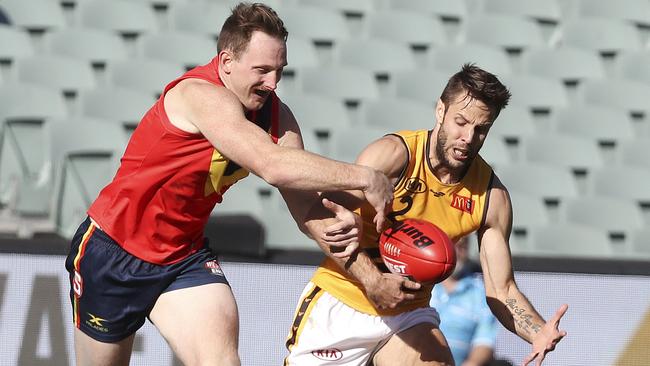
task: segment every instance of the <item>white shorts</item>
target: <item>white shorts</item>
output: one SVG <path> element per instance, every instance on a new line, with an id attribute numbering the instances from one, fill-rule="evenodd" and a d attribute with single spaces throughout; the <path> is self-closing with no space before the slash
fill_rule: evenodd
<path id="1" fill-rule="evenodd" d="M 377 316 L 360 312 L 344 304 L 309 281 L 302 294 L 286 344 L 290 354 L 285 360 L 284 365 L 301 366 L 323 365 L 334 366 L 360 366 L 369 364 L 374 354 L 395 334 L 421 323 L 431 323 L 438 327 L 440 320 L 436 309 L 428 307 L 417 309 L 393 316 Z"/>

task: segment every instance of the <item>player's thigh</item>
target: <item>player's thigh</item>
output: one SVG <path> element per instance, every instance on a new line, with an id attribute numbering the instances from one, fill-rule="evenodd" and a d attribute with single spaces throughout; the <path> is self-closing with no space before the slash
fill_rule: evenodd
<path id="1" fill-rule="evenodd" d="M 186 365 L 204 364 L 217 365 L 239 365 L 238 350 L 238 342 L 239 323 L 237 306 L 230 287 L 222 283 L 212 283 L 203 285 L 178 289 L 163 293 L 158 299 L 149 316 L 152 322 L 156 326 L 175 352 L 178 358 Z"/>
<path id="2" fill-rule="evenodd" d="M 112 343 L 107 343 L 98 341 L 85 334 L 80 329 L 74 329 L 74 338 L 76 361 L 76 366 L 125 366 L 129 364 L 133 344 L 134 334 L 120 341 Z"/>
<path id="3" fill-rule="evenodd" d="M 435 324 L 427 323 L 420 323 L 394 335 L 388 341 L 375 355 L 373 362 L 375 366 L 384 366 L 399 365 L 410 366 L 425 365 L 430 366 L 437 365 L 455 365 L 447 342 L 443 334 Z"/>

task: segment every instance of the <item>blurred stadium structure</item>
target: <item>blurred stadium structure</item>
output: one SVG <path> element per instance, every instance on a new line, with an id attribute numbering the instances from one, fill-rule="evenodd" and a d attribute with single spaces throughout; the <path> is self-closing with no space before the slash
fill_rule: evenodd
<path id="1" fill-rule="evenodd" d="M 433 128 L 433 106 L 448 77 L 468 61 L 497 74 L 513 93 L 512 102 L 496 121 L 482 153 L 512 193 L 514 218 L 511 246 L 517 269 L 548 271 L 650 275 L 650 44 L 650 0 L 277 0 L 267 1 L 284 19 L 290 34 L 287 66 L 277 94 L 290 105 L 301 125 L 307 150 L 350 162 L 367 142 L 396 129 Z M 129 136 L 164 86 L 186 69 L 208 62 L 216 53 L 216 36 L 234 0 L 0 0 L 0 251 L 61 254 L 90 202 L 112 177 Z M 214 212 L 206 233 L 218 248 L 235 260 L 315 264 L 320 257 L 316 245 L 299 233 L 277 191 L 254 176 L 235 185 Z M 248 235 L 231 245 L 237 232 Z M 649 310 L 647 297 L 641 308 Z"/>

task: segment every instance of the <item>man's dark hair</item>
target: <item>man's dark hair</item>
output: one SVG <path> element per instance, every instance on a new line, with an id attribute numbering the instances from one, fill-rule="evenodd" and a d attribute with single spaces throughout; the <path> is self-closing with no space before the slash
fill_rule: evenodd
<path id="1" fill-rule="evenodd" d="M 233 52 L 234 57 L 238 58 L 246 49 L 254 31 L 260 31 L 276 38 L 286 41 L 288 34 L 283 22 L 275 11 L 271 8 L 264 4 L 258 3 L 240 3 L 233 9 L 231 14 L 226 20 L 223 25 L 218 38 L 217 49 L 220 52 L 227 49 Z"/>
<path id="2" fill-rule="evenodd" d="M 492 121 L 496 119 L 503 108 L 508 104 L 511 94 L 509 90 L 499 81 L 495 75 L 484 70 L 478 67 L 474 64 L 464 64 L 461 70 L 450 78 L 440 97 L 445 106 L 445 112 L 451 103 L 453 103 L 459 95 L 463 94 L 467 97 L 483 102 L 487 106 Z"/>

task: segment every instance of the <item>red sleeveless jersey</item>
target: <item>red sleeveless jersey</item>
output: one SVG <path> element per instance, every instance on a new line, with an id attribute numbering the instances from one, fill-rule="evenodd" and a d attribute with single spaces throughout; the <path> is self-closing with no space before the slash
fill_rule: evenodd
<path id="1" fill-rule="evenodd" d="M 223 87 L 218 75 L 218 60 L 216 56 L 210 63 L 194 68 L 166 86 L 162 95 L 144 116 L 132 135 L 113 181 L 104 188 L 89 209 L 88 214 L 106 233 L 129 253 L 148 262 L 159 264 L 169 264 L 179 261 L 201 248 L 204 243 L 203 231 L 210 214 L 216 204 L 220 202 L 225 191 L 237 181 L 247 176 L 248 172 L 218 152 L 203 135 L 184 132 L 170 122 L 163 105 L 164 95 L 182 80 L 190 78 L 202 79 Z M 276 143 L 278 134 L 279 100 L 273 92 L 260 110 L 249 114 L 248 118 L 269 133 Z"/>

